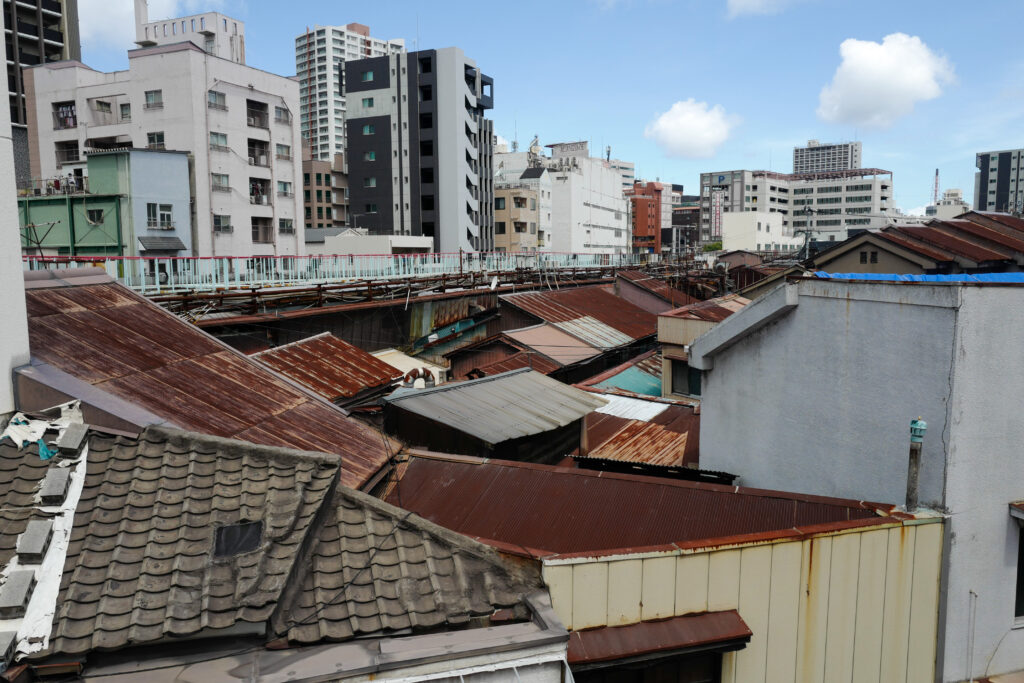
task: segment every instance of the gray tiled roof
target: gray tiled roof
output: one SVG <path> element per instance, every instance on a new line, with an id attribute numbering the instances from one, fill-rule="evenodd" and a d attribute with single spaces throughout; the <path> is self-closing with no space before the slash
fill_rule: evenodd
<path id="1" fill-rule="evenodd" d="M 38 454 L 38 446 L 33 444 L 20 451 L 12 444 L 11 440 L 5 438 L 0 443 L 0 567 L 6 566 L 15 555 L 19 535 L 26 531 L 29 521 L 44 519 L 44 515 L 35 508 L 35 494 L 51 465 L 57 465 L 58 459 L 42 460 Z"/>
<path id="2" fill-rule="evenodd" d="M 137 438 L 90 435 L 87 476 L 76 513 L 48 653 L 81 654 L 100 648 L 118 648 L 231 627 L 266 630 L 265 638 L 305 643 L 391 633 L 398 630 L 459 626 L 502 609 L 521 605 L 525 596 L 542 586 L 536 565 L 511 563 L 487 547 L 367 495 L 339 486 L 337 457 L 150 427 Z M 218 527 L 245 521 L 263 521 L 263 531 L 258 549 L 223 559 L 213 556 Z M 0 482 L 18 456 L 17 451 L 0 447 Z"/>

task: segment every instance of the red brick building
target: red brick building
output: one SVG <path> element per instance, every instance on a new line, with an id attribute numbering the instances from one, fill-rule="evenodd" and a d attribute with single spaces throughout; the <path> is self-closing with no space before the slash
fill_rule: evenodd
<path id="1" fill-rule="evenodd" d="M 662 196 L 663 188 L 662 184 L 653 182 L 644 183 L 635 182 L 632 188 L 625 190 L 625 194 L 631 203 L 632 227 L 632 245 L 634 253 L 661 253 L 661 228 Z"/>

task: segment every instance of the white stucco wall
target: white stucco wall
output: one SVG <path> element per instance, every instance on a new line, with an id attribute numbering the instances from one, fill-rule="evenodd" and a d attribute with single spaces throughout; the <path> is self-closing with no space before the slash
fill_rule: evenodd
<path id="1" fill-rule="evenodd" d="M 4 292 L 3 314 L 0 320 L 0 415 L 15 410 L 12 382 L 12 369 L 29 362 L 29 346 L 19 232 L 12 227 L 18 225 L 13 149 L 9 109 L 5 108 L 0 115 L 0 214 L 9 217 L 6 221 L 7 229 L 0 230 L 0 292 Z M 0 15 L 0 27 L 5 22 Z"/>
<path id="2" fill-rule="evenodd" d="M 904 498 L 909 419 L 921 414 L 928 422 L 921 476 L 921 502 L 949 512 L 940 641 L 940 680 L 948 682 L 1024 669 L 1024 620 L 1014 620 L 1019 526 L 1009 514 L 1008 503 L 1024 499 L 1023 422 L 1020 418 L 1019 388 L 1024 384 L 1024 366 L 1017 356 L 1024 342 L 1024 289 L 1018 286 L 911 285 L 801 281 L 797 306 L 779 319 L 712 357 L 713 367 L 705 373 L 701 433 L 701 466 L 739 473 L 743 484 L 898 503 Z M 768 295 L 693 343 L 696 348 L 770 304 Z"/>

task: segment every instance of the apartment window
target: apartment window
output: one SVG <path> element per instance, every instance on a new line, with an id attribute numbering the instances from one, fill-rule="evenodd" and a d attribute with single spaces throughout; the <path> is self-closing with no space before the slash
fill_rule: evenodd
<path id="1" fill-rule="evenodd" d="M 289 234 L 294 233 L 294 226 L 293 219 L 289 219 L 281 218 L 279 221 L 279 232 L 285 234 Z"/>
<path id="2" fill-rule="evenodd" d="M 420 156 L 425 157 L 433 156 L 434 152 L 434 146 L 432 140 L 420 140 Z"/>
<path id="3" fill-rule="evenodd" d="M 131 121 L 131 107 L 129 103 L 121 103 L 120 106 L 120 117 L 122 121 Z"/>
<path id="4" fill-rule="evenodd" d="M 292 183 L 284 181 L 277 181 L 277 192 L 278 196 L 288 197 L 292 196 Z"/>
<path id="5" fill-rule="evenodd" d="M 93 225 L 103 224 L 103 219 L 104 211 L 101 209 L 88 209 L 87 212 L 87 222 Z"/>
<path id="6" fill-rule="evenodd" d="M 230 191 L 229 177 L 228 174 L 215 173 L 211 173 L 212 187 L 213 191 Z"/>
<path id="7" fill-rule="evenodd" d="M 215 233 L 220 232 L 231 232 L 232 229 L 229 215 L 223 215 L 213 214 L 213 230 Z"/>
<path id="8" fill-rule="evenodd" d="M 316 199 L 317 203 L 322 203 L 323 201 L 323 191 L 318 189 L 317 191 L 316 189 Z"/>
<path id="9" fill-rule="evenodd" d="M 375 134 L 375 126 L 372 124 L 364 124 L 362 127 L 362 135 L 371 135 Z"/>
<path id="10" fill-rule="evenodd" d="M 419 59 L 420 72 L 425 74 L 427 73 L 431 73 L 432 67 L 431 58 L 427 57 L 424 57 Z"/>
<path id="11" fill-rule="evenodd" d="M 421 102 L 426 101 L 432 101 L 432 85 L 423 85 L 419 87 L 419 98 Z"/>
<path id="12" fill-rule="evenodd" d="M 276 146 L 276 158 L 283 160 L 292 160 L 291 147 L 288 145 L 282 144 L 278 143 Z"/>
<path id="13" fill-rule="evenodd" d="M 162 90 L 152 90 L 148 91 L 145 91 L 145 102 L 144 109 L 162 109 L 163 107 Z"/>
<path id="14" fill-rule="evenodd" d="M 363 157 L 364 161 L 376 161 L 376 156 L 375 151 L 365 151 Z"/>
<path id="15" fill-rule="evenodd" d="M 694 396 L 699 396 L 701 392 L 701 374 L 699 370 L 690 367 L 686 361 L 672 359 L 671 362 L 671 369 L 672 373 L 671 380 L 671 389 L 674 394 Z"/>
<path id="16" fill-rule="evenodd" d="M 221 151 L 228 151 L 227 135 L 224 133 L 214 132 L 210 132 L 209 136 L 210 140 L 210 146 L 212 150 Z"/>
<path id="17" fill-rule="evenodd" d="M 205 25 L 205 17 L 201 17 L 200 20 L 200 26 L 201 30 L 205 30 L 206 26 Z"/>
<path id="18" fill-rule="evenodd" d="M 323 181 L 323 177 L 321 173 L 316 173 L 315 176 L 315 182 L 316 186 L 321 186 L 324 184 Z"/>
<path id="19" fill-rule="evenodd" d="M 304 190 L 303 195 L 304 202 L 309 203 L 311 200 L 311 194 L 309 190 Z"/>
<path id="20" fill-rule="evenodd" d="M 368 108 L 372 108 L 374 105 L 374 98 L 370 97 L 365 97 L 367 98 L 362 98 L 362 106 Z"/>
<path id="21" fill-rule="evenodd" d="M 321 221 L 324 217 L 323 211 L 323 207 L 322 206 L 318 206 L 316 210 L 317 210 L 317 218 Z"/>
<path id="22" fill-rule="evenodd" d="M 97 100 L 95 103 L 96 111 L 102 113 L 112 113 L 111 103 L 108 101 Z"/>
<path id="23" fill-rule="evenodd" d="M 310 184 L 310 174 L 308 173 L 304 173 L 303 176 L 303 182 L 304 186 L 309 186 Z"/>
<path id="24" fill-rule="evenodd" d="M 150 149 L 165 149 L 165 145 L 164 132 L 160 131 L 156 132 L 151 132 L 147 134 L 147 147 Z"/>
<path id="25" fill-rule="evenodd" d="M 435 207 L 435 199 L 433 195 L 421 195 L 421 209 L 425 211 L 433 211 Z"/>
<path id="26" fill-rule="evenodd" d="M 375 177 L 364 177 L 363 187 L 368 188 L 373 188 L 377 186 L 376 179 Z"/>
<path id="27" fill-rule="evenodd" d="M 430 184 L 434 182 L 434 169 L 430 167 L 420 169 L 420 173 L 421 177 L 420 179 L 421 183 L 426 184 Z"/>
<path id="28" fill-rule="evenodd" d="M 495 225 L 495 234 L 506 234 L 506 226 L 505 222 L 501 221 L 497 221 L 494 225 Z"/>
<path id="29" fill-rule="evenodd" d="M 371 70 L 361 72 L 361 82 L 372 82 L 374 79 L 374 72 Z"/>
<path id="30" fill-rule="evenodd" d="M 225 93 L 211 90 L 208 93 L 208 107 L 214 109 L 223 110 L 227 109 Z"/>
<path id="31" fill-rule="evenodd" d="M 504 197 L 498 197 L 494 199 L 494 206 L 495 210 L 505 210 L 506 206 L 506 201 Z"/>
<path id="32" fill-rule="evenodd" d="M 275 106 L 275 121 L 279 123 L 284 123 L 286 124 L 291 122 L 291 114 L 289 110 L 285 107 Z"/>
<path id="33" fill-rule="evenodd" d="M 537 206 L 536 199 L 534 198 L 530 198 L 530 209 L 532 210 L 536 210 Z"/>

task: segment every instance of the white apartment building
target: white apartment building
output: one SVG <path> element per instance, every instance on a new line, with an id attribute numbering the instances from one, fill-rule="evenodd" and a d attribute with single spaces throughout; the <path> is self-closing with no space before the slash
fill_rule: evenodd
<path id="1" fill-rule="evenodd" d="M 756 212 L 779 213 L 783 215 L 783 224 L 796 228 L 814 228 L 817 233 L 828 233 L 837 240 L 845 239 L 848 230 L 882 228 L 890 222 L 888 214 L 892 208 L 893 184 L 891 172 L 880 169 L 854 169 L 810 174 L 783 174 L 766 171 L 739 170 L 701 174 L 700 230 L 702 242 L 722 240 L 723 216 L 733 212 Z"/>
<path id="2" fill-rule="evenodd" d="M 796 252 L 804 245 L 804 234 L 794 234 L 794 228 L 785 221 L 783 213 L 757 212 L 739 212 L 727 213 L 723 219 L 722 248 L 726 251 L 741 250 L 759 252 Z"/>
<path id="3" fill-rule="evenodd" d="M 793 157 L 793 174 L 850 170 L 862 167 L 862 142 L 828 143 L 821 143 L 816 140 L 809 140 L 807 146 L 794 148 Z"/>
<path id="4" fill-rule="evenodd" d="M 631 189 L 636 181 L 635 167 L 635 163 L 616 159 L 608 159 L 607 162 L 613 170 L 617 172 L 621 176 L 623 189 Z"/>
<path id="5" fill-rule="evenodd" d="M 196 256 L 267 256 L 304 254 L 302 222 L 300 136 L 294 113 L 298 110 L 299 82 L 246 66 L 242 62 L 205 52 L 190 36 L 192 17 L 165 22 L 186 30 L 186 39 L 129 51 L 129 69 L 105 74 L 77 62 L 47 63 L 26 70 L 26 88 L 31 93 L 29 114 L 30 159 L 33 178 L 86 175 L 86 156 L 90 150 L 130 147 L 185 151 L 191 153 L 195 182 L 193 251 Z M 197 15 L 197 26 L 218 34 L 213 41 L 216 50 L 242 50 L 243 24 L 215 14 Z M 159 24 L 163 41 L 163 22 L 141 25 L 140 33 Z"/>
<path id="6" fill-rule="evenodd" d="M 550 145 L 552 156 L 548 162 L 552 178 L 552 211 L 551 250 L 557 252 L 588 253 L 628 253 L 631 248 L 631 231 L 629 221 L 629 203 L 623 194 L 623 174 L 605 159 L 590 157 L 586 141 Z"/>
<path id="7" fill-rule="evenodd" d="M 152 47 L 189 41 L 208 54 L 240 64 L 245 64 L 245 33 L 244 23 L 217 12 L 209 12 L 183 17 L 150 22 L 148 14 L 148 0 L 135 0 L 136 44 L 140 47 Z"/>
<path id="8" fill-rule="evenodd" d="M 926 217 L 935 218 L 942 220 L 949 220 L 971 210 L 970 204 L 964 200 L 962 190 L 954 188 L 944 191 L 942 198 L 936 204 L 927 206 L 925 211 Z"/>
<path id="9" fill-rule="evenodd" d="M 344 83 L 344 62 L 401 53 L 406 47 L 403 39 L 384 40 L 371 37 L 367 26 L 355 22 L 342 26 L 317 26 L 295 38 L 296 73 L 300 83 L 300 117 L 302 138 L 309 141 L 312 159 L 329 161 L 337 154 L 346 152 L 347 146 L 345 119 L 347 110 Z"/>

